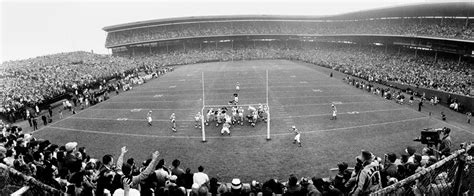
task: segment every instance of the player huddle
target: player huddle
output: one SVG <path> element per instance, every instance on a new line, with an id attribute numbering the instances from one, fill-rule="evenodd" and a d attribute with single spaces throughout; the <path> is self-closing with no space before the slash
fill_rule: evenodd
<path id="1" fill-rule="evenodd" d="M 214 121 L 216 127 L 222 125 L 222 129 L 221 133 L 222 135 L 226 134 L 230 135 L 230 127 L 235 125 L 239 125 L 243 126 L 247 122 L 254 127 L 259 122 L 267 122 L 268 118 L 268 106 L 261 104 L 255 106 L 249 105 L 247 109 L 242 106 L 232 105 L 219 108 L 211 108 L 206 112 L 205 121 L 205 125 L 208 126 Z M 196 122 L 196 129 L 197 127 L 200 119 L 195 118 Z"/>

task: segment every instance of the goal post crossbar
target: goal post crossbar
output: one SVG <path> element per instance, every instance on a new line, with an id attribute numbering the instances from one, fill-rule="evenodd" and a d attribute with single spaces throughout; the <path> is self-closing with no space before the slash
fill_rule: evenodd
<path id="1" fill-rule="evenodd" d="M 204 108 L 217 108 L 228 107 L 226 108 L 233 107 L 245 107 L 254 106 L 258 106 L 260 104 L 269 106 L 268 105 L 268 103 L 256 103 L 254 104 L 246 104 L 238 105 L 240 104 L 236 105 L 204 105 L 203 109 Z"/>

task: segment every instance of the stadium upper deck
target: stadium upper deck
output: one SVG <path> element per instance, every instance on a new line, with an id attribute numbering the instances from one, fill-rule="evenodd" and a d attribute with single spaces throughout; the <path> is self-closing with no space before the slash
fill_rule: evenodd
<path id="1" fill-rule="evenodd" d="M 329 16 L 284 16 L 272 15 L 218 16 L 188 17 L 141 21 L 104 27 L 103 30 L 107 32 L 106 47 L 113 48 L 137 44 L 159 42 L 172 40 L 221 36 L 288 35 L 311 35 L 319 37 L 341 35 L 391 35 L 412 37 L 445 38 L 460 40 L 474 40 L 474 27 L 473 23 L 474 3 L 464 2 L 456 3 L 443 3 L 411 5 L 368 10 Z"/>

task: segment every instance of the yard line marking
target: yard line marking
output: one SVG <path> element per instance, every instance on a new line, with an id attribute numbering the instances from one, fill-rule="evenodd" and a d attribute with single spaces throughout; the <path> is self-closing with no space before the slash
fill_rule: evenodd
<path id="1" fill-rule="evenodd" d="M 285 117 L 272 117 L 272 119 L 277 119 L 294 118 L 305 118 L 314 117 L 325 116 L 329 116 L 332 114 L 329 112 L 324 114 L 306 115 L 291 116 Z M 411 108 L 399 108 L 397 109 L 393 109 L 377 110 L 361 111 L 357 113 L 366 113 L 381 112 L 392 111 L 407 110 L 411 110 Z M 351 114 L 356 114 L 354 113 L 348 113 L 350 112 L 345 113 L 341 112 L 340 115 Z"/>
<path id="2" fill-rule="evenodd" d="M 137 134 L 127 133 L 105 132 L 97 131 L 81 129 L 75 129 L 71 128 L 59 127 L 49 126 L 48 128 L 54 129 L 65 130 L 76 132 L 99 134 L 109 135 L 126 136 L 144 137 L 153 138 L 168 138 L 191 139 L 201 139 L 203 136 L 184 136 L 180 135 L 176 136 L 172 135 L 168 136 L 160 135 L 155 135 Z M 381 123 L 374 123 L 370 124 L 347 127 L 338 128 L 326 129 L 315 130 L 302 132 L 303 134 L 312 133 L 340 130 L 352 129 L 356 128 L 376 126 L 390 124 L 405 122 L 419 120 L 424 119 L 429 117 L 421 117 L 417 118 L 401 120 L 385 122 Z M 230 137 L 214 136 L 209 136 L 205 138 L 215 139 L 219 138 L 224 139 L 235 139 L 242 138 L 261 137 L 263 138 L 267 135 L 265 134 L 261 135 L 248 135 L 236 136 L 234 135 Z M 294 133 L 283 132 L 285 133 L 275 133 L 271 136 L 280 136 L 293 135 Z"/>
<path id="3" fill-rule="evenodd" d="M 275 86 L 269 85 L 269 88 L 276 88 L 280 87 L 285 88 L 305 88 L 324 87 L 340 87 L 338 86 L 348 87 L 348 86 L 344 84 L 345 85 L 317 85 L 303 86 L 299 85 L 279 86 Z M 169 86 L 171 87 L 165 88 L 166 87 L 156 88 L 140 88 L 140 90 L 136 92 L 167 92 L 166 89 L 173 88 L 178 89 L 174 87 Z M 172 92 L 183 91 L 188 91 L 197 90 L 194 88 L 187 88 L 183 89 L 179 88 L 179 90 L 172 91 Z M 263 89 L 266 87 L 243 87 L 240 89 Z M 234 90 L 231 88 L 212 88 L 212 90 Z M 146 91 L 146 89 L 160 89 L 163 91 Z M 230 83 L 229 86 L 231 86 Z"/>
<path id="4" fill-rule="evenodd" d="M 285 107 L 302 106 L 321 105 L 329 105 L 333 104 L 344 105 L 356 104 L 367 103 L 386 102 L 386 100 L 381 100 L 379 101 L 370 101 L 354 102 L 331 102 L 327 103 L 311 104 L 298 104 L 284 105 L 281 106 Z"/>
<path id="5" fill-rule="evenodd" d="M 102 118 L 84 117 L 73 117 L 69 119 L 75 119 L 90 120 L 94 120 L 111 121 L 121 120 L 132 121 L 148 121 L 145 119 L 137 119 L 119 118 Z M 167 119 L 153 119 L 153 121 L 162 122 L 167 122 L 171 120 Z M 175 120 L 178 122 L 190 122 L 194 120 L 192 120 Z"/>
<path id="6" fill-rule="evenodd" d="M 152 97 L 159 98 L 164 96 L 161 94 L 156 94 L 158 95 L 155 95 Z M 135 95 L 134 97 L 136 97 Z M 149 97 L 148 95 L 147 97 Z"/>
<path id="7" fill-rule="evenodd" d="M 316 92 L 322 92 L 322 90 L 318 89 L 314 89 L 311 91 Z"/>
<path id="8" fill-rule="evenodd" d="M 149 103 L 166 102 L 192 102 L 199 101 L 199 99 L 195 99 L 191 100 L 182 100 L 166 101 L 163 100 L 159 101 L 135 101 L 137 102 L 129 101 L 130 102 L 126 101 L 114 101 L 104 102 L 107 103 Z M 221 98 L 220 100 L 222 100 Z"/>
<path id="9" fill-rule="evenodd" d="M 155 109 L 145 108 L 147 109 L 143 109 L 146 110 L 158 111 L 163 110 L 182 110 L 186 111 L 190 110 L 189 111 L 193 110 L 193 111 L 197 109 L 167 109 L 153 108 Z M 130 109 L 126 109 L 110 108 L 95 108 L 93 109 L 89 109 L 92 110 L 132 110 Z"/>
<path id="10" fill-rule="evenodd" d="M 169 86 L 169 88 L 176 88 L 176 86 L 174 84 L 173 86 Z"/>

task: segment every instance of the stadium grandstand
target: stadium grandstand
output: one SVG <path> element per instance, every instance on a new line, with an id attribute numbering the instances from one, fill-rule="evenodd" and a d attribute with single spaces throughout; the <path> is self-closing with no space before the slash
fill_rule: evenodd
<path id="1" fill-rule="evenodd" d="M 474 106 L 474 2 L 452 2 L 397 6 L 325 16 L 241 15 L 184 17 L 133 22 L 103 27 L 106 34 L 105 46 L 112 55 L 103 55 L 86 52 L 64 53 L 2 63 L 0 74 L 2 129 L 0 137 L 0 195 L 193 195 L 289 195 L 472 195 L 474 191 L 474 124 L 471 120 Z M 252 119 L 252 111 L 247 120 L 232 125 L 227 137 L 218 127 L 227 125 L 218 116 L 229 108 L 239 110 L 238 106 L 264 108 Z"/>

